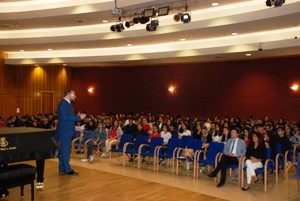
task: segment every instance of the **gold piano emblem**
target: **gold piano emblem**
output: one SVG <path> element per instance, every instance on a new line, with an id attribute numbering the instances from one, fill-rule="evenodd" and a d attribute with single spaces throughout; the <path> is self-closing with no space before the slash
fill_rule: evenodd
<path id="1" fill-rule="evenodd" d="M 0 147 L 7 147 L 9 143 L 8 142 L 5 137 L 1 137 L 0 140 Z"/>

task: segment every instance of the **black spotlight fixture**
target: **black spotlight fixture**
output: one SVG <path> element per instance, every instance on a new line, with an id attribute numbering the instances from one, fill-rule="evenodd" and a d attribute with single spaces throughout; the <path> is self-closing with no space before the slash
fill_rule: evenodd
<path id="1" fill-rule="evenodd" d="M 150 18 L 148 17 L 142 16 L 140 19 L 140 23 L 143 24 L 145 24 L 150 21 Z"/>
<path id="2" fill-rule="evenodd" d="M 122 32 L 124 29 L 123 23 L 121 19 L 121 17 L 119 17 L 118 22 L 117 20 L 116 24 L 111 26 L 110 29 L 112 32 Z"/>
<path id="3" fill-rule="evenodd" d="M 139 16 L 135 16 L 132 21 L 135 23 L 133 24 L 137 24 L 140 23 L 140 17 Z"/>
<path id="4" fill-rule="evenodd" d="M 125 24 L 126 27 L 129 28 L 135 24 L 133 21 L 133 20 L 129 21 L 126 21 Z"/>
<path id="5" fill-rule="evenodd" d="M 181 16 L 181 21 L 184 23 L 189 23 L 191 20 L 191 16 L 189 12 L 183 12 Z"/>
<path id="6" fill-rule="evenodd" d="M 192 11 L 188 10 L 188 7 L 186 3 L 185 10 L 174 15 L 173 20 L 174 18 L 174 21 L 178 22 L 180 21 L 184 23 L 189 23 L 191 20 L 191 12 Z"/>
<path id="7" fill-rule="evenodd" d="M 124 29 L 123 22 L 117 22 L 117 24 L 115 26 L 117 32 L 122 32 Z"/>
<path id="8" fill-rule="evenodd" d="M 274 5 L 275 7 L 279 7 L 282 6 L 285 2 L 285 0 L 267 0 L 266 2 L 266 6 L 272 7 L 270 6 Z"/>
<path id="9" fill-rule="evenodd" d="M 153 20 L 148 24 L 146 26 L 146 30 L 149 31 L 156 31 L 159 25 L 159 21 L 156 19 L 154 20 Z"/>
<path id="10" fill-rule="evenodd" d="M 110 28 L 111 31 L 114 32 L 116 31 L 116 25 L 112 25 Z"/>

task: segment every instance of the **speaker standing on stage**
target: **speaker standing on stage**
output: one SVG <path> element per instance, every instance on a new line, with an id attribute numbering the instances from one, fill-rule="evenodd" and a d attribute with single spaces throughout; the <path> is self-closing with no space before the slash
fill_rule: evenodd
<path id="1" fill-rule="evenodd" d="M 59 103 L 57 111 L 58 115 L 58 123 L 57 134 L 59 138 L 60 145 L 60 149 L 59 168 L 59 172 L 60 174 L 64 174 L 73 175 L 73 176 L 78 175 L 78 172 L 76 172 L 71 168 L 69 164 L 70 158 L 70 148 L 72 139 L 75 134 L 75 122 L 81 120 L 85 118 L 86 114 L 81 114 L 75 115 L 71 103 L 73 101 L 75 101 L 76 97 L 75 93 L 73 90 L 67 89 L 64 94 L 64 98 Z"/>

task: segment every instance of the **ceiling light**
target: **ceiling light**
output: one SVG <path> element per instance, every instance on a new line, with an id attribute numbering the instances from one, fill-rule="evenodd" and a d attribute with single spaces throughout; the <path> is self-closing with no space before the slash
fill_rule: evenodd
<path id="1" fill-rule="evenodd" d="M 108 23 L 108 20 L 102 20 L 103 23 Z"/>
<path id="2" fill-rule="evenodd" d="M 52 51 L 53 50 L 49 48 L 48 51 Z"/>
<path id="3" fill-rule="evenodd" d="M 248 53 L 245 55 L 248 57 L 252 56 L 252 54 Z"/>
<path id="4" fill-rule="evenodd" d="M 132 44 L 127 44 L 128 47 L 132 46 Z"/>
<path id="5" fill-rule="evenodd" d="M 214 7 L 219 5 L 219 3 L 215 2 L 211 4 L 213 7 L 214 5 Z"/>
<path id="6" fill-rule="evenodd" d="M 239 34 L 235 32 L 231 34 L 233 35 L 231 36 L 235 36 Z"/>
<path id="7" fill-rule="evenodd" d="M 156 18 L 156 20 L 152 20 L 148 25 L 147 23 L 146 30 L 149 31 L 156 31 L 159 25 L 159 22 Z"/>
<path id="8" fill-rule="evenodd" d="M 24 52 L 26 50 L 20 50 L 20 52 Z"/>
<path id="9" fill-rule="evenodd" d="M 185 38 L 181 38 L 180 41 L 185 41 L 186 39 Z"/>

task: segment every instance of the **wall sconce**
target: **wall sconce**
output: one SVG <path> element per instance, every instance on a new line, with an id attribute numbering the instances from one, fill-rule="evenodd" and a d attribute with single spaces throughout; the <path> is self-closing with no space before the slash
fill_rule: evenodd
<path id="1" fill-rule="evenodd" d="M 91 87 L 86 90 L 90 93 L 93 93 L 94 92 L 94 88 L 92 87 Z"/>
<path id="2" fill-rule="evenodd" d="M 170 86 L 168 89 L 168 90 L 170 93 L 174 93 L 175 89 L 173 86 Z"/>
<path id="3" fill-rule="evenodd" d="M 293 90 L 293 91 L 297 91 L 299 89 L 299 85 L 298 84 L 294 84 L 289 88 Z"/>

